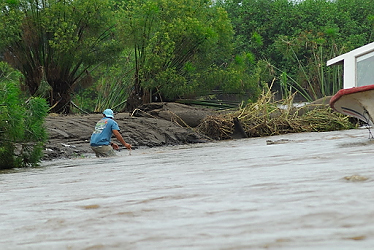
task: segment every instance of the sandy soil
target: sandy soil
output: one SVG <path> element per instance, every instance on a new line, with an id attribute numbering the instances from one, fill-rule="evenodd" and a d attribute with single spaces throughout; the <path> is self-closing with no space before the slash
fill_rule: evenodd
<path id="1" fill-rule="evenodd" d="M 177 145 L 189 143 L 199 143 L 208 141 L 204 136 L 195 132 L 193 128 L 197 126 L 206 116 L 213 115 L 215 111 L 207 109 L 198 108 L 186 105 L 175 103 L 155 103 L 141 107 L 131 114 L 127 113 L 120 113 L 115 115 L 115 119 L 119 125 L 122 135 L 126 141 L 132 145 L 134 149 L 141 147 L 152 147 L 168 145 Z M 58 158 L 69 158 L 80 157 L 92 152 L 89 143 L 91 134 L 97 121 L 102 118 L 102 114 L 78 115 L 73 115 L 63 116 L 54 114 L 50 114 L 46 119 L 45 125 L 49 135 L 49 140 L 47 142 L 43 160 L 50 160 Z M 116 138 L 112 139 L 116 142 Z"/>

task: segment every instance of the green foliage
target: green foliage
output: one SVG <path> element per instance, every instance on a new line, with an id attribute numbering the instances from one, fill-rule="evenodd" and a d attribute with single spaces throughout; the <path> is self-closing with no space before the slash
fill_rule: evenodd
<path id="1" fill-rule="evenodd" d="M 288 36 L 279 36 L 277 40 L 274 44 L 277 49 L 283 53 L 284 57 L 290 62 L 297 66 L 288 68 L 287 76 L 289 77 L 289 81 L 287 83 L 291 89 L 296 91 L 308 101 L 312 101 L 327 95 L 332 95 L 338 91 L 342 86 L 342 83 L 340 75 L 343 70 L 339 67 L 329 68 L 325 65 L 327 60 L 342 53 L 342 50 L 338 51 L 338 46 L 334 43 L 333 39 L 336 35 L 337 29 L 333 28 L 326 28 L 325 33 L 321 32 L 314 34 L 311 32 L 301 32 L 298 37 L 290 39 Z M 277 68 L 281 72 L 281 87 L 283 87 L 284 82 L 282 76 L 287 73 Z"/>
<path id="2" fill-rule="evenodd" d="M 254 102 L 261 93 L 262 86 L 265 84 L 264 80 L 266 80 L 262 78 L 262 73 L 264 69 L 262 64 L 254 61 L 254 55 L 250 53 L 243 53 L 243 54 L 235 56 L 233 61 L 224 69 L 218 68 L 212 71 L 211 73 L 203 77 L 211 77 L 213 78 L 206 82 L 216 83 L 212 87 L 210 85 L 211 89 L 221 89 L 225 93 L 231 93 L 235 94 L 240 95 L 245 99 L 249 99 Z"/>
<path id="3" fill-rule="evenodd" d="M 16 82 L 2 74 L 0 81 L 0 165 L 0 169 L 19 167 L 35 166 L 42 157 L 42 149 L 47 137 L 43 124 L 48 110 L 45 100 L 40 98 L 31 98 L 24 103 L 20 95 L 20 90 Z M 3 62 L 0 67 L 4 68 Z"/>
<path id="4" fill-rule="evenodd" d="M 134 73 L 133 64 L 130 59 L 131 53 L 123 51 L 120 57 L 113 63 L 100 65 L 94 72 L 92 76 L 95 80 L 93 86 L 86 87 L 79 84 L 73 99 L 74 103 L 82 110 L 86 112 L 101 112 L 106 109 L 110 108 L 117 112 L 124 111 L 129 92 L 132 86 Z M 79 109 L 77 112 L 81 112 Z"/>
<path id="5" fill-rule="evenodd" d="M 99 79 L 94 85 L 77 93 L 74 98 L 74 103 L 83 110 L 90 113 L 95 112 L 101 112 L 106 109 L 109 108 L 117 112 L 122 111 L 125 107 L 126 102 L 128 94 L 128 88 L 124 87 L 123 80 L 122 78 L 117 78 L 108 74 Z"/>
<path id="6" fill-rule="evenodd" d="M 215 89 L 226 90 L 235 88 L 227 86 L 240 86 L 238 77 L 247 77 L 245 70 L 234 70 L 235 64 L 232 54 L 232 44 L 233 32 L 231 23 L 225 10 L 217 5 L 213 5 L 210 1 L 200 0 L 159 0 L 155 1 L 128 1 L 123 8 L 120 29 L 123 36 L 123 40 L 126 45 L 134 49 L 135 74 L 133 99 L 139 100 L 139 96 L 145 98 L 151 93 L 172 100 L 177 98 L 195 96 L 199 94 L 206 94 Z M 255 90 L 252 94 L 257 91 L 258 86 L 252 85 Z M 243 89 L 235 89 L 240 93 Z M 232 79 L 233 75 L 238 76 Z"/>
<path id="7" fill-rule="evenodd" d="M 96 65 L 106 61 L 111 61 L 119 50 L 118 43 L 114 36 L 114 31 L 113 13 L 111 9 L 111 0 L 50 1 L 18 0 L 20 1 L 7 1 L 0 3 L 1 12 L 0 17 L 0 35 L 1 47 L 5 53 L 5 60 L 25 75 L 25 81 L 31 95 L 35 95 L 41 92 L 42 83 L 48 83 L 51 87 L 48 98 L 53 112 L 69 113 L 71 96 L 76 84 L 90 77 L 90 72 Z"/>
<path id="8" fill-rule="evenodd" d="M 270 84 L 286 98 L 295 91 L 304 99 L 310 101 L 326 95 L 332 95 L 342 87 L 342 67 L 326 67 L 327 60 L 370 42 L 374 40 L 374 0 L 305 0 L 301 1 L 279 0 L 228 0 L 222 1 L 194 0 L 114 0 L 44 1 L 20 0 L 0 1 L 0 47 L 4 53 L 4 59 L 22 72 L 24 81 L 32 95 L 46 97 L 53 108 L 51 112 L 70 112 L 69 104 L 72 98 L 77 105 L 90 112 L 110 107 L 122 110 L 125 100 L 150 101 L 153 95 L 164 100 L 172 100 L 210 94 L 214 91 L 237 94 L 252 101 L 256 100 L 265 84 Z"/>
<path id="9" fill-rule="evenodd" d="M 299 1 L 277 0 L 229 0 L 220 2 L 228 12 L 233 24 L 236 38 L 235 42 L 237 54 L 247 50 L 254 55 L 257 61 L 265 60 L 274 68 L 268 74 L 275 77 L 274 88 L 281 91 L 287 83 L 286 89 L 296 91 L 307 100 L 313 100 L 323 96 L 335 94 L 342 86 L 342 71 L 341 67 L 326 68 L 326 61 L 332 58 L 373 41 L 374 21 L 374 1 L 366 0 L 307 0 Z"/>

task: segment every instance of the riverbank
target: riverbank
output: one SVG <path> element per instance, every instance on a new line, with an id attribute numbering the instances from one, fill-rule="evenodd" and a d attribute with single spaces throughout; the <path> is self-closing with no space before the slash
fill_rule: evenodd
<path id="1" fill-rule="evenodd" d="M 119 113 L 115 115 L 115 119 L 121 129 L 121 133 L 126 142 L 130 143 L 134 149 L 143 147 L 148 148 L 160 146 L 200 143 L 215 140 L 222 140 L 252 137 L 260 137 L 272 135 L 305 132 L 317 132 L 339 130 L 353 128 L 357 126 L 345 116 L 334 112 L 328 108 L 328 100 L 324 98 L 300 107 L 281 108 L 283 107 L 274 108 L 274 104 L 269 104 L 269 98 L 265 96 L 257 102 L 232 112 L 225 112 L 207 108 L 198 107 L 177 103 L 154 103 L 143 105 L 131 113 Z M 46 127 L 49 134 L 49 139 L 45 148 L 43 160 L 51 160 L 61 158 L 72 158 L 83 157 L 88 154 L 93 154 L 89 145 L 89 141 L 96 122 L 102 118 L 101 112 L 96 114 L 63 116 L 51 113 L 46 119 Z"/>
<path id="2" fill-rule="evenodd" d="M 194 129 L 202 120 L 208 116 L 217 113 L 214 110 L 201 108 L 175 103 L 157 103 L 144 106 L 132 113 L 119 113 L 114 116 L 120 128 L 125 141 L 132 145 L 134 149 L 142 147 L 151 147 L 205 142 L 209 140 L 203 135 L 197 133 Z M 44 153 L 43 161 L 64 158 L 72 158 L 83 157 L 88 154 L 93 154 L 89 145 L 89 141 L 96 122 L 102 118 L 102 114 L 79 115 L 64 115 L 50 114 L 46 119 L 45 124 L 49 137 Z"/>

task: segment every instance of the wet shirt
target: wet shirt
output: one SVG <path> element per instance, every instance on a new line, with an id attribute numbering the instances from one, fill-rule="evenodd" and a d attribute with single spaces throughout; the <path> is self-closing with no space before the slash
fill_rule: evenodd
<path id="1" fill-rule="evenodd" d="M 99 121 L 98 121 L 95 127 L 95 130 L 91 136 L 90 145 L 92 146 L 96 146 L 109 145 L 110 143 L 111 138 L 112 134 L 112 130 L 120 130 L 118 124 L 112 119 L 104 117 Z"/>

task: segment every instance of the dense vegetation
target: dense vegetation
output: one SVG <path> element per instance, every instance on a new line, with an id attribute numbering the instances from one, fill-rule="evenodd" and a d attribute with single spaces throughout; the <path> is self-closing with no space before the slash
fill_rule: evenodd
<path id="1" fill-rule="evenodd" d="M 4 60 L 22 73 L 26 77 L 24 82 L 31 96 L 41 95 L 47 98 L 53 112 L 64 113 L 69 113 L 71 96 L 77 84 L 91 82 L 90 68 L 109 59 L 120 51 L 117 41 L 113 38 L 113 32 L 114 22 L 111 14 L 109 1 L 103 0 L 57 1 L 14 0 L 13 1 L 2 1 L 1 6 L 0 35 L 2 42 Z"/>
<path id="2" fill-rule="evenodd" d="M 0 63 L 0 169 L 19 167 L 35 166 L 39 161 L 42 156 L 44 144 L 47 138 L 46 132 L 44 128 L 44 119 L 47 115 L 48 107 L 44 99 L 36 97 L 33 97 L 28 99 L 22 98 L 16 79 L 20 76 L 4 63 Z"/>
<path id="3" fill-rule="evenodd" d="M 132 110 L 139 104 L 155 100 L 175 100 L 179 98 L 197 98 L 203 96 L 216 97 L 212 93 L 234 94 L 246 101 L 255 101 L 266 84 L 273 82 L 274 90 L 285 97 L 296 90 L 304 100 L 310 101 L 334 93 L 342 87 L 341 79 L 342 69 L 338 67 L 326 68 L 326 61 L 338 55 L 373 41 L 374 13 L 374 2 L 369 0 L 306 0 L 302 1 L 280 0 L 230 0 L 224 1 L 192 0 L 77 0 L 73 1 L 23 0 L 6 0 L 1 2 L 0 34 L 3 59 L 23 74 L 29 95 L 46 97 L 51 108 L 51 112 L 70 113 L 72 105 L 88 112 L 98 111 L 106 107 L 112 107 L 119 111 L 125 108 Z"/>
<path id="4" fill-rule="evenodd" d="M 264 60 L 268 68 L 267 81 L 275 77 L 277 90 L 287 93 L 290 88 L 298 91 L 309 101 L 328 95 L 332 95 L 342 87 L 341 78 L 341 69 L 337 67 L 326 68 L 326 61 L 332 58 L 373 41 L 374 13 L 374 2 L 369 0 L 306 0 L 297 2 L 286 0 L 231 0 L 221 3 L 228 12 L 234 27 L 236 43 L 236 53 L 247 51 L 253 54 L 255 61 Z"/>
<path id="5" fill-rule="evenodd" d="M 142 103 L 182 99 L 218 99 L 225 95 L 250 104 L 257 101 L 263 90 L 271 86 L 271 91 L 279 98 L 287 99 L 296 92 L 296 97 L 309 101 L 333 94 L 342 87 L 342 67 L 326 67 L 327 60 L 373 41 L 374 21 L 374 1 L 370 0 L 224 0 L 72 0 L 60 1 L 38 0 L 1 0 L 0 5 L 0 43 L 1 59 L 22 75 L 15 78 L 1 77 L 0 122 L 0 151 L 16 155 L 16 144 L 24 142 L 33 148 L 26 158 L 25 149 L 12 160 L 17 165 L 27 165 L 35 161 L 30 159 L 39 154 L 37 141 L 42 142 L 45 138 L 42 132 L 34 129 L 38 119 L 42 122 L 45 109 L 39 96 L 47 100 L 50 112 L 62 113 L 81 112 L 97 112 L 109 107 L 117 111 L 132 110 Z M 27 102 L 17 95 L 28 97 Z M 18 124 L 13 128 L 8 124 Z M 23 164 L 19 161 L 23 157 Z"/>

